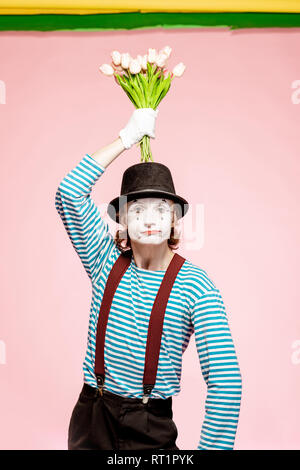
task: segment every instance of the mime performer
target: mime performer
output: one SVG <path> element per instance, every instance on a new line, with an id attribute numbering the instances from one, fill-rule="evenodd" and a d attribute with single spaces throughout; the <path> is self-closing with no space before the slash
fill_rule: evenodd
<path id="1" fill-rule="evenodd" d="M 173 418 L 172 398 L 180 393 L 182 357 L 194 332 L 201 370 L 207 389 L 204 419 L 197 450 L 233 450 L 239 417 L 242 388 L 242 377 L 221 293 L 205 270 L 178 254 L 177 222 L 186 214 L 189 205 L 183 197 L 176 194 L 171 172 L 165 164 L 150 161 L 130 166 L 123 174 L 120 196 L 115 197 L 108 206 L 108 215 L 123 227 L 113 237 L 91 196 L 93 186 L 116 158 L 141 140 L 144 135 L 155 138 L 155 126 L 158 110 L 140 108 L 135 110 L 115 141 L 92 154 L 85 154 L 77 165 L 63 178 L 56 192 L 55 206 L 71 241 L 80 258 L 92 285 L 92 292 L 86 353 L 83 365 L 83 385 L 71 416 L 68 432 L 68 450 L 125 450 L 178 449 L 176 442 L 178 430 Z M 196 404 L 199 395 L 196 388 L 193 393 Z"/>

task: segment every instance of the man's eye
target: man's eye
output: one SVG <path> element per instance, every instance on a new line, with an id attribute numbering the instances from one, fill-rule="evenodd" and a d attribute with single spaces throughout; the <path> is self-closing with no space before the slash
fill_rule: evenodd
<path id="1" fill-rule="evenodd" d="M 140 213 L 142 209 L 142 207 L 140 206 L 138 207 L 136 207 L 132 208 L 132 211 L 136 213 Z M 158 211 L 160 211 L 162 213 L 170 210 L 169 208 L 163 207 L 158 207 Z"/>

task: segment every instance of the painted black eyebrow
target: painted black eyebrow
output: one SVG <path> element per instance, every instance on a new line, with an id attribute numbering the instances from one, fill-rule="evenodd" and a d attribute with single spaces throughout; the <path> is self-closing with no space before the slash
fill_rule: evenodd
<path id="1" fill-rule="evenodd" d="M 166 200 L 165 199 L 161 199 L 163 200 L 161 201 L 157 204 L 162 204 L 164 201 L 167 205 L 168 204 Z M 136 199 L 132 201 L 133 203 L 139 201 Z M 145 204 L 142 202 L 138 202 L 143 205 Z"/>

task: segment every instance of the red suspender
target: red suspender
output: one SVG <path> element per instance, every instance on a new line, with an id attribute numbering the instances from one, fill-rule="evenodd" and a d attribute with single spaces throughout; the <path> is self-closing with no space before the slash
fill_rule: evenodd
<path id="1" fill-rule="evenodd" d="M 95 373 L 99 390 L 102 396 L 102 390 L 105 376 L 104 361 L 104 347 L 106 327 L 113 297 L 120 281 L 124 273 L 127 269 L 131 261 L 131 257 L 125 256 L 121 253 L 120 255 L 114 264 L 109 274 L 105 288 L 101 304 L 98 318 L 96 338 L 95 367 Z"/>
<path id="2" fill-rule="evenodd" d="M 143 382 L 143 403 L 147 403 L 151 392 L 155 385 L 159 356 L 165 311 L 172 287 L 179 271 L 185 260 L 183 257 L 175 253 L 166 271 L 154 302 L 149 322 L 145 359 L 145 364 Z M 113 266 L 108 277 L 101 305 L 98 319 L 96 339 L 95 368 L 95 373 L 99 390 L 101 395 L 105 377 L 104 360 L 104 349 L 105 335 L 108 318 L 109 313 L 114 294 L 123 275 L 129 266 L 132 258 L 121 254 L 120 255 Z"/>

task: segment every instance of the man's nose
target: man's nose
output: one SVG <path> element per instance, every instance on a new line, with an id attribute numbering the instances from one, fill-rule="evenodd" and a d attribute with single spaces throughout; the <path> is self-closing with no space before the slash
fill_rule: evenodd
<path id="1" fill-rule="evenodd" d="M 144 224 L 147 226 L 155 224 L 156 216 L 155 212 L 152 208 L 148 208 L 150 209 L 145 210 L 144 217 Z"/>

